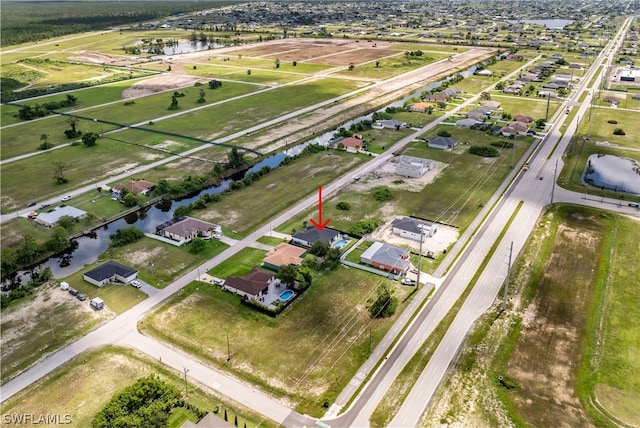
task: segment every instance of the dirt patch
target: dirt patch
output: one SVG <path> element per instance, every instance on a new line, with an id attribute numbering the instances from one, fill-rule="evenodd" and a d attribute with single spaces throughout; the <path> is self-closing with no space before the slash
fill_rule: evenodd
<path id="1" fill-rule="evenodd" d="M 153 94 L 192 86 L 196 83 L 202 81 L 202 79 L 198 77 L 189 76 L 179 73 L 167 73 L 136 83 L 122 92 L 122 98 L 126 99 L 144 96 Z"/>
<path id="2" fill-rule="evenodd" d="M 18 374 L 26 364 L 32 364 L 36 362 L 75 338 L 77 333 L 88 325 L 102 322 L 115 317 L 114 312 L 107 308 L 100 311 L 94 311 L 90 306 L 88 300 L 81 302 L 67 292 L 60 289 L 57 283 L 47 283 L 38 288 L 34 293 L 33 299 L 2 311 L 1 324 L 2 345 L 1 350 L 3 382 Z"/>

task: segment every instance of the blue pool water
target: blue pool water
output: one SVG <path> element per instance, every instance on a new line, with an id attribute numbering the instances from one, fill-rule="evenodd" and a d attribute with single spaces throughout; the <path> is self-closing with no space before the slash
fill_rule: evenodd
<path id="1" fill-rule="evenodd" d="M 337 249 L 341 249 L 342 248 L 349 243 L 349 240 L 343 239 L 335 243 L 333 247 Z"/>
<path id="2" fill-rule="evenodd" d="M 285 302 L 292 298 L 294 294 L 294 292 L 290 290 L 287 290 L 285 291 L 279 295 L 278 300 Z"/>

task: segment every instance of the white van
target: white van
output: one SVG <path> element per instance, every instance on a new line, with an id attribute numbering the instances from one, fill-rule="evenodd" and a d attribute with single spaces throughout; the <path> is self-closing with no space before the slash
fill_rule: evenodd
<path id="1" fill-rule="evenodd" d="M 64 282 L 64 281 L 60 283 L 60 286 L 61 290 L 65 291 L 69 290 L 70 285 L 69 284 L 68 282 Z"/>

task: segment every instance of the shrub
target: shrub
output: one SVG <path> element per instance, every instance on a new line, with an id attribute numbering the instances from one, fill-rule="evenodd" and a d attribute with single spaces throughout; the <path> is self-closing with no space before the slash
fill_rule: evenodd
<path id="1" fill-rule="evenodd" d="M 469 148 L 469 153 L 480 156 L 485 157 L 498 157 L 500 152 L 496 149 L 492 147 L 482 146 L 473 146 Z"/>
<path id="2" fill-rule="evenodd" d="M 437 135 L 441 137 L 451 137 L 451 133 L 445 130 L 442 130 L 438 132 Z"/>
<path id="3" fill-rule="evenodd" d="M 378 227 L 378 223 L 375 221 L 359 221 L 353 226 L 349 229 L 348 234 L 361 237 L 374 231 Z"/>
<path id="4" fill-rule="evenodd" d="M 134 226 L 131 226 L 119 229 L 114 234 L 109 235 L 111 242 L 111 247 L 123 246 L 127 244 L 132 243 L 144 237 L 144 232 Z"/>
<path id="5" fill-rule="evenodd" d="M 624 129 L 618 128 L 616 128 L 613 132 L 614 135 L 626 135 L 626 133 L 622 130 Z"/>
<path id="6" fill-rule="evenodd" d="M 344 202 L 339 202 L 336 206 L 337 209 L 340 210 L 346 211 L 350 210 L 351 207 L 349 203 L 342 201 Z"/>
<path id="7" fill-rule="evenodd" d="M 375 200 L 383 202 L 388 201 L 394 198 L 389 188 L 385 186 L 377 186 L 372 189 L 372 194 Z"/>
<path id="8" fill-rule="evenodd" d="M 616 120 L 610 119 L 612 120 L 608 120 L 608 123 L 611 124 L 616 124 L 618 123 L 617 120 Z"/>

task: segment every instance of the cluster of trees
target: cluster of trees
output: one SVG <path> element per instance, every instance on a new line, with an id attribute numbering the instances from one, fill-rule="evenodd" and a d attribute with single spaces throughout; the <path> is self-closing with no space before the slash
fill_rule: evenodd
<path id="1" fill-rule="evenodd" d="M 485 157 L 498 157 L 500 152 L 496 149 L 492 147 L 484 146 L 471 146 L 469 149 L 469 153 L 480 156 Z"/>
<path id="2" fill-rule="evenodd" d="M 44 242 L 38 243 L 33 236 L 27 234 L 23 235 L 19 244 L 14 246 L 7 246 L 1 249 L 1 259 L 0 266 L 2 277 L 10 275 L 21 269 L 25 268 L 34 264 L 46 256 L 63 251 L 70 247 L 69 235 L 66 229 L 61 226 L 57 226 L 52 230 L 48 239 Z"/>
<path id="3" fill-rule="evenodd" d="M 222 86 L 222 82 L 214 79 L 210 81 L 209 80 L 208 85 L 210 89 L 216 89 Z"/>
<path id="4" fill-rule="evenodd" d="M 378 222 L 374 220 L 364 221 L 364 220 L 358 222 L 351 227 L 348 232 L 350 235 L 362 237 L 363 236 L 374 231 L 378 226 Z"/>
<path id="5" fill-rule="evenodd" d="M 377 186 L 373 188 L 372 187 L 371 192 L 372 196 L 378 201 L 383 202 L 388 201 L 393 199 L 393 195 L 390 190 L 387 186 Z"/>
<path id="6" fill-rule="evenodd" d="M 42 104 L 44 105 L 35 104 L 33 107 L 29 105 L 23 106 L 18 112 L 16 116 L 23 120 L 30 120 L 48 115 L 52 111 L 57 109 L 71 107 L 77 105 L 77 98 L 73 95 L 67 94 L 65 100 L 57 102 L 53 101 Z"/>
<path id="7" fill-rule="evenodd" d="M 502 141 L 491 142 L 490 144 L 495 147 L 512 149 L 514 146 L 514 142 Z"/>
<path id="8" fill-rule="evenodd" d="M 365 120 L 351 125 L 348 130 L 343 127 L 339 128 L 337 132 L 334 134 L 334 138 L 343 137 L 345 138 L 350 137 L 355 133 L 361 133 L 368 130 L 372 129 L 373 121 Z"/>
<path id="9" fill-rule="evenodd" d="M 318 256 L 317 270 L 332 269 L 339 265 L 340 255 L 340 250 L 332 247 L 326 242 L 318 241 L 313 243 L 308 252 L 313 255 Z"/>
<path id="10" fill-rule="evenodd" d="M 114 395 L 111 399 L 94 417 L 92 421 L 92 428 L 118 428 L 147 426 L 152 427 L 166 427 L 171 409 L 184 406 L 184 401 L 180 397 L 179 391 L 172 385 L 163 381 L 156 375 L 152 374 L 139 379 L 133 384 Z M 196 409 L 198 416 L 202 417 L 204 413 Z M 195 406 L 189 406 L 191 411 Z"/>
<path id="11" fill-rule="evenodd" d="M 113 27 L 130 23 L 137 23 L 166 17 L 185 12 L 200 10 L 203 6 L 197 2 L 185 1 L 170 1 L 151 0 L 149 1 L 128 1 L 126 9 L 118 2 L 86 1 L 75 3 L 61 2 L 53 4 L 28 2 L 2 2 L 3 13 L 2 26 L 0 30 L 0 46 L 5 47 L 11 45 L 29 42 L 35 42 L 53 37 Z"/>
<path id="12" fill-rule="evenodd" d="M 374 318 L 383 318 L 392 316 L 396 311 L 398 303 L 397 298 L 393 294 L 393 290 L 390 289 L 388 285 L 382 284 L 377 289 L 377 298 L 369 306 L 370 315 Z"/>
<path id="13" fill-rule="evenodd" d="M 134 226 L 131 226 L 119 229 L 113 234 L 109 234 L 110 242 L 110 246 L 113 247 L 123 246 L 137 241 L 145 236 L 143 231 Z"/>
<path id="14" fill-rule="evenodd" d="M 12 302 L 32 294 L 33 290 L 50 280 L 52 276 L 51 268 L 47 267 L 37 272 L 33 273 L 29 284 L 20 286 L 6 293 L 0 293 L 0 308 L 4 309 L 10 306 Z"/>

